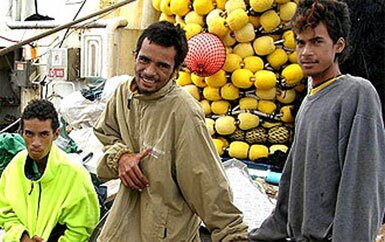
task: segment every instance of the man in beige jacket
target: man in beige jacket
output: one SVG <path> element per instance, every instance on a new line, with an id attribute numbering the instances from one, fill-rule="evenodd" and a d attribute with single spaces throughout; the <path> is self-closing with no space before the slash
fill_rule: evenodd
<path id="1" fill-rule="evenodd" d="M 123 83 L 118 87 L 94 130 L 96 135 L 105 146 L 105 153 L 97 169 L 98 176 L 103 179 L 121 178 L 122 183 L 104 227 L 97 241 L 112 242 L 200 241 L 198 230 L 202 220 L 210 231 L 213 241 L 247 241 L 247 227 L 242 221 L 242 215 L 232 202 L 231 191 L 220 160 L 205 124 L 203 112 L 198 102 L 174 83 L 175 76 L 187 53 L 187 43 L 184 31 L 168 22 L 160 22 L 151 25 L 143 32 L 137 43 L 135 55 L 135 78 Z"/>

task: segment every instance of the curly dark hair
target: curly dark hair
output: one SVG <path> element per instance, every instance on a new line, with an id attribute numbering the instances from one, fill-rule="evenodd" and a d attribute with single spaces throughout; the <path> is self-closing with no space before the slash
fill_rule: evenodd
<path id="1" fill-rule="evenodd" d="M 294 33 L 298 33 L 304 31 L 307 27 L 314 28 L 322 21 L 327 27 L 328 32 L 330 36 L 333 41 L 333 44 L 337 42 L 340 37 L 344 38 L 346 45 L 343 51 L 336 56 L 340 64 L 347 59 L 349 51 L 348 38 L 350 31 L 351 24 L 348 6 L 346 3 L 336 0 L 301 0 L 298 5 L 296 12 L 292 20 Z"/>
<path id="2" fill-rule="evenodd" d="M 24 120 L 29 120 L 35 118 L 36 118 L 42 121 L 50 119 L 52 120 L 51 125 L 52 129 L 55 130 L 60 127 L 58 116 L 58 114 L 55 108 L 51 102 L 46 100 L 42 100 L 34 99 L 29 102 L 25 108 L 22 114 L 21 119 L 21 129 L 23 129 L 24 124 Z"/>
<path id="3" fill-rule="evenodd" d="M 161 21 L 152 24 L 143 31 L 138 40 L 136 46 L 135 54 L 135 58 L 136 58 L 142 46 L 143 41 L 147 38 L 149 41 L 165 47 L 170 47 L 174 46 L 176 51 L 175 62 L 174 70 L 180 66 L 183 62 L 187 54 L 188 50 L 187 40 L 185 35 L 185 31 L 178 25 L 173 25 L 172 23 L 165 21 Z"/>

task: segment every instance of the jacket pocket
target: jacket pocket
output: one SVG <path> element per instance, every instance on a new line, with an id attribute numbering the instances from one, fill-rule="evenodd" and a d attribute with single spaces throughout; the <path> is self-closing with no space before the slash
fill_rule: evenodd
<path id="1" fill-rule="evenodd" d="M 160 204 L 158 205 L 154 204 L 149 206 L 148 211 L 145 218 L 142 224 L 145 228 L 142 229 L 142 231 L 151 231 L 153 232 L 149 233 L 150 237 L 145 239 L 147 241 L 166 241 L 169 234 L 169 230 L 167 227 L 168 209 L 164 206 Z"/>
<path id="2" fill-rule="evenodd" d="M 331 222 L 329 226 L 327 228 L 323 237 L 323 239 L 324 237 L 326 241 L 332 241 L 332 234 L 333 226 L 333 222 Z"/>

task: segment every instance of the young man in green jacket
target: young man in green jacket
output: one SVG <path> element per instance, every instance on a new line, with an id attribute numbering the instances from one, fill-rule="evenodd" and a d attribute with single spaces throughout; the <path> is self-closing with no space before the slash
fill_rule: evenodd
<path id="1" fill-rule="evenodd" d="M 51 102 L 44 100 L 33 100 L 25 108 L 21 118 L 22 133 L 27 149 L 18 153 L 8 165 L 2 175 L 0 181 L 0 226 L 6 231 L 2 238 L 4 242 L 37 242 L 48 241 L 75 242 L 87 241 L 96 225 L 99 219 L 99 203 L 88 172 L 82 165 L 69 160 L 66 154 L 55 145 L 54 140 L 59 136 L 59 124 L 57 112 Z"/>
<path id="2" fill-rule="evenodd" d="M 339 64 L 344 58 L 350 26 L 348 6 L 344 3 L 336 0 L 304 0 L 299 3 L 293 22 L 293 28 L 296 38 L 298 62 L 309 79 L 312 89 L 302 103 L 295 120 L 295 136 L 282 176 L 276 208 L 260 227 L 250 232 L 250 241 L 285 241 L 287 237 L 292 241 L 311 242 L 322 241 L 345 242 L 374 242 L 383 217 L 385 202 L 385 133 L 379 97 L 375 89 L 367 79 L 340 73 Z"/>

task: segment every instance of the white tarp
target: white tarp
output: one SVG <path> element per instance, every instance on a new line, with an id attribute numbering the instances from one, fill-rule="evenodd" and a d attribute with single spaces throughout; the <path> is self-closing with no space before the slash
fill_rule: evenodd
<path id="1" fill-rule="evenodd" d="M 89 154 L 91 158 L 83 163 L 89 172 L 96 174 L 96 167 L 99 161 L 103 154 L 103 146 L 93 133 L 93 129 L 91 128 L 82 128 L 82 129 L 70 131 L 72 132 L 69 135 L 75 142 L 78 146 L 78 149 L 83 151 L 80 154 L 82 158 L 85 158 Z"/>
<path id="2" fill-rule="evenodd" d="M 270 215 L 275 206 L 269 198 L 264 191 L 260 190 L 260 188 L 256 186 L 249 176 L 246 165 L 240 161 L 236 159 L 232 159 L 225 162 L 224 163 L 226 174 L 228 178 L 233 195 L 233 199 L 234 203 L 243 213 L 244 217 L 244 221 L 249 227 L 249 231 L 260 226 L 265 219 Z"/>
<path id="3" fill-rule="evenodd" d="M 64 97 L 61 101 L 59 107 L 59 112 L 67 123 L 72 127 L 76 128 L 93 127 L 96 123 L 101 114 L 105 108 L 107 102 L 113 94 L 118 85 L 123 81 L 127 80 L 130 77 L 127 75 L 123 75 L 121 76 L 116 76 L 107 80 L 104 86 L 103 91 L 101 95 L 101 99 L 96 101 L 91 101 L 87 99 L 82 95 L 80 91 L 76 91 Z"/>

